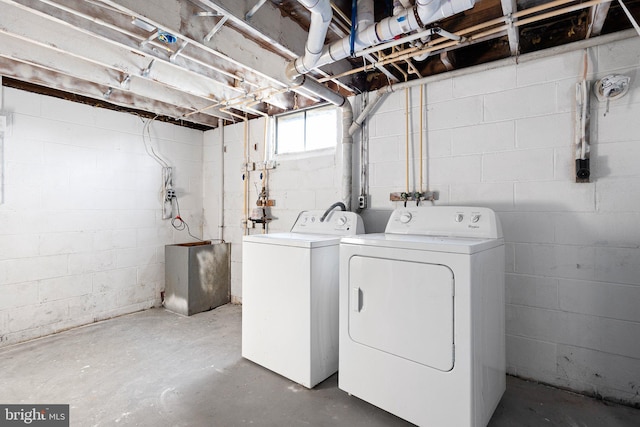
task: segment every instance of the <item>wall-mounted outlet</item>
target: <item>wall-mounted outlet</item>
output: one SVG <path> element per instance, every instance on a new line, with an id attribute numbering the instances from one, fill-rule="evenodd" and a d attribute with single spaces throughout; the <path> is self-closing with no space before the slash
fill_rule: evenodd
<path id="1" fill-rule="evenodd" d="M 368 204 L 368 195 L 360 195 L 358 198 L 358 207 L 359 209 L 363 209 L 367 208 Z"/>

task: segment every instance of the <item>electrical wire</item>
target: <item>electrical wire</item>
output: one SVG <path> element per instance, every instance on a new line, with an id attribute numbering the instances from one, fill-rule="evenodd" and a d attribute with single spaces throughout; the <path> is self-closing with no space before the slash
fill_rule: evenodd
<path id="1" fill-rule="evenodd" d="M 157 115 L 151 119 L 144 121 L 144 125 L 142 134 L 145 150 L 150 157 L 151 157 L 163 167 L 169 167 L 169 164 L 156 153 L 152 144 L 152 139 L 150 131 L 150 124 L 158 117 Z"/>
<path id="2" fill-rule="evenodd" d="M 176 203 L 177 211 L 177 215 L 171 221 L 171 225 L 178 231 L 182 231 L 186 230 L 189 236 L 198 241 L 202 242 L 205 241 L 193 235 L 190 231 L 188 224 L 181 218 L 180 213 L 180 209 L 178 199 L 176 196 L 174 199 Z"/>
<path id="3" fill-rule="evenodd" d="M 182 231 L 186 230 L 189 236 L 196 240 L 200 242 L 205 242 L 205 240 L 199 238 L 193 235 L 190 231 L 188 224 L 182 218 L 180 214 L 180 210 L 178 198 L 174 196 L 173 200 L 176 202 L 177 214 L 171 221 L 171 226 L 178 231 Z M 226 243 L 224 239 L 210 239 L 206 241 L 214 241 L 222 243 Z"/>

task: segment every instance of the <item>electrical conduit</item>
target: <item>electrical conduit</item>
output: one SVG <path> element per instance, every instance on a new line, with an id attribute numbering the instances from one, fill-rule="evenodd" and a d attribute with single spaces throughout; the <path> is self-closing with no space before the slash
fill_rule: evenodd
<path id="1" fill-rule="evenodd" d="M 220 131 L 220 157 L 219 178 L 220 186 L 219 201 L 218 224 L 218 239 L 222 242 L 224 242 L 224 176 L 224 156 L 225 152 L 224 139 L 224 120 L 221 120 Z"/>

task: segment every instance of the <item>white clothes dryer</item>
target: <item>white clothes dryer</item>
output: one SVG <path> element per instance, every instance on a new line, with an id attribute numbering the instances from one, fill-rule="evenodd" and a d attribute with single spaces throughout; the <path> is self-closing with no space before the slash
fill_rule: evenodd
<path id="1" fill-rule="evenodd" d="M 338 337 L 339 245 L 341 237 L 365 232 L 363 222 L 357 213 L 341 211 L 302 211 L 290 232 L 244 236 L 243 240 L 242 285 L 242 356 L 306 387 L 311 388 L 335 373 L 338 368 Z"/>
<path id="2" fill-rule="evenodd" d="M 339 388 L 415 424 L 425 426 L 486 426 L 505 389 L 504 246 L 500 224 L 494 212 L 488 208 L 435 206 L 397 209 L 392 213 L 384 233 L 342 238 L 340 250 L 340 309 Z"/>

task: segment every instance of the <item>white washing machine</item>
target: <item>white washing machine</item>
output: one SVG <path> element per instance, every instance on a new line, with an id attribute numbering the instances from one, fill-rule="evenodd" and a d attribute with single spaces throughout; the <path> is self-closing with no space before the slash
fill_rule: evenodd
<path id="1" fill-rule="evenodd" d="M 340 250 L 340 311 L 339 388 L 402 418 L 421 426 L 486 426 L 505 390 L 504 246 L 500 224 L 494 212 L 488 208 L 438 206 L 397 209 L 392 213 L 384 233 L 342 238 Z"/>
<path id="2" fill-rule="evenodd" d="M 338 368 L 338 315 L 339 273 L 339 245 L 341 237 L 365 232 L 363 222 L 355 212 L 330 211 L 322 222 L 324 211 L 305 211 L 300 213 L 290 233 L 279 233 L 245 236 L 243 240 L 242 287 L 242 356 L 298 383 L 308 388 L 313 387 L 336 372 Z"/>

